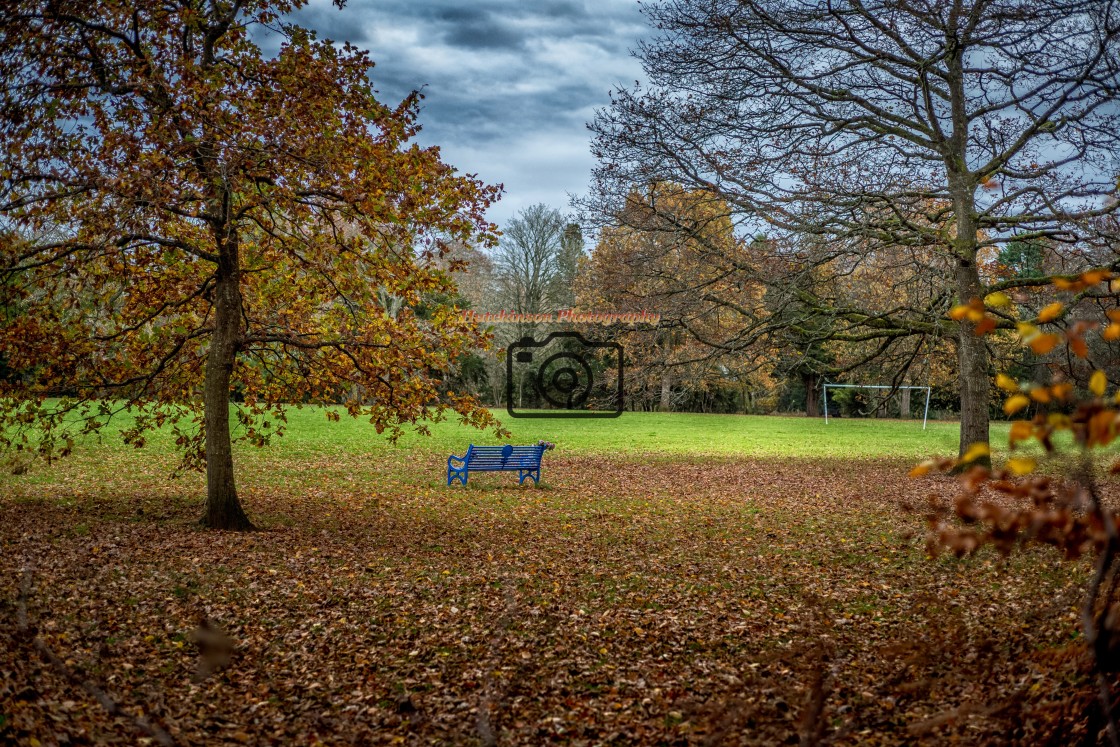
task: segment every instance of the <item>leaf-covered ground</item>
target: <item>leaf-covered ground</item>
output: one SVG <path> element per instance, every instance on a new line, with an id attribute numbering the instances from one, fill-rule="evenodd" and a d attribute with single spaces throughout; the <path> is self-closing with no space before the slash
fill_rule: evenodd
<path id="1" fill-rule="evenodd" d="M 969 560 L 925 558 L 921 507 L 930 491 L 953 494 L 951 480 L 907 481 L 908 460 L 799 460 L 667 457 L 645 462 L 596 454 L 547 453 L 541 488 L 518 488 L 511 474 L 473 476 L 469 488 L 443 486 L 446 456 L 433 449 L 388 450 L 375 455 L 323 450 L 303 456 L 263 451 L 241 461 L 243 502 L 263 531 L 234 535 L 199 530 L 201 478 L 167 479 L 164 458 L 108 448 L 0 484 L 0 741 L 18 744 L 132 744 L 147 740 L 131 719 L 141 714 L 183 744 L 543 744 L 713 744 L 962 742 L 1067 743 L 1079 737 L 1092 696 L 1076 644 L 1077 608 L 1090 569 L 1039 549 L 1003 560 L 989 553 Z M 209 675 L 193 638 L 203 617 L 228 635 L 234 647 L 229 666 Z M 115 717 L 37 654 L 34 634 L 77 676 L 105 690 L 129 714 Z M 19 634 L 20 606 L 32 631 Z"/>

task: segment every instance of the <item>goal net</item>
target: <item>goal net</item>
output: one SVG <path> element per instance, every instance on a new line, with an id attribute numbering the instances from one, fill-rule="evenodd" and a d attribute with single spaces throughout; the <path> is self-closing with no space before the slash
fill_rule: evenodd
<path id="1" fill-rule="evenodd" d="M 920 386 L 902 385 L 896 386 L 882 385 L 845 384 L 823 383 L 823 404 L 825 423 L 829 423 L 828 393 L 829 389 L 856 389 L 889 390 L 895 391 L 902 390 L 924 390 L 926 394 L 922 423 L 922 430 L 926 429 L 928 418 L 931 386 Z"/>

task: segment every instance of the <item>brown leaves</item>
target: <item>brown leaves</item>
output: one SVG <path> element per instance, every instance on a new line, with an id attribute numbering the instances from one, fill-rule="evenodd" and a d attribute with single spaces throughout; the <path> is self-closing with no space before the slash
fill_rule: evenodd
<path id="1" fill-rule="evenodd" d="M 208 618 L 202 617 L 198 628 L 190 635 L 197 648 L 199 657 L 197 669 L 194 678 L 197 683 L 205 680 L 215 673 L 224 669 L 230 664 L 234 648 L 232 640 Z"/>
<path id="2" fill-rule="evenodd" d="M 1090 397 L 1074 402 L 1072 414 L 1060 411 L 1036 415 L 1033 421 L 1016 420 L 1009 431 L 1011 448 L 1034 437 L 1048 453 L 1056 451 L 1051 435 L 1058 430 L 1070 430 L 1081 453 L 1081 466 L 1065 468 L 1059 479 L 1033 475 L 1038 465 L 1032 456 L 1013 456 L 997 474 L 975 466 L 960 477 L 961 489 L 950 508 L 937 498 L 931 498 L 926 549 L 933 556 L 945 549 L 960 557 L 973 554 L 988 545 L 1007 557 L 1020 545 L 1037 544 L 1053 546 L 1071 561 L 1089 553 L 1095 558 L 1096 569 L 1080 612 L 1082 633 L 1092 660 L 1091 668 L 1103 674 L 1120 670 L 1120 602 L 1117 598 L 1116 565 L 1120 552 L 1117 525 L 1120 515 L 1102 495 L 1091 450 L 1111 446 L 1120 434 L 1120 396 L 1111 403 L 1104 399 L 1110 384 L 1105 370 L 1093 370 L 1086 383 Z M 1065 380 L 1050 386 L 1020 384 L 1001 374 L 996 385 L 1011 393 L 1003 407 L 1009 416 L 1029 406 L 1032 400 L 1040 405 L 1064 408 L 1073 397 L 1073 385 Z M 1070 354 L 1086 360 L 1090 352 L 1086 334 L 1100 325 L 1091 319 L 1076 319 L 1063 333 Z M 1020 335 L 1036 354 L 1048 354 L 1059 342 L 1058 334 L 1044 334 L 1033 324 L 1019 323 Z M 1053 284 L 1060 290 L 1079 292 L 1113 277 L 1108 270 L 1093 270 L 1074 278 L 1055 278 Z M 1099 680 L 1101 706 L 1108 715 L 1105 730 L 1115 733 L 1112 682 Z M 1052 323 L 1068 313 L 1065 303 L 1053 302 L 1038 312 L 1038 324 Z M 1120 310 L 1108 310 L 1109 324 L 1102 336 L 1106 342 L 1120 339 Z M 1119 462 L 1110 469 L 1112 475 L 1120 471 Z"/>
<path id="3" fill-rule="evenodd" d="M 989 333 L 995 329 L 997 325 L 996 319 L 986 313 L 985 301 L 974 297 L 966 304 L 956 306 L 949 313 L 949 318 L 958 321 L 966 320 L 972 324 L 972 332 L 979 337 Z M 997 305 L 1002 305 L 1003 298 L 995 299 Z"/>
<path id="4" fill-rule="evenodd" d="M 150 703 L 179 743 L 297 743 L 313 734 L 324 743 L 468 743 L 479 740 L 482 710 L 499 745 L 557 742 L 698 743 L 724 732 L 774 745 L 795 734 L 858 735 L 861 743 L 908 741 L 908 726 L 963 702 L 970 677 L 1001 698 L 1035 670 L 1012 654 L 986 661 L 989 672 L 965 660 L 983 651 L 980 631 L 1004 630 L 1002 651 L 1032 650 L 1069 637 L 1068 624 L 1047 622 L 1030 631 L 1008 626 L 1014 609 L 1065 610 L 1060 597 L 1073 578 L 1032 557 L 1022 563 L 1023 578 L 1010 580 L 979 562 L 969 569 L 926 564 L 918 541 L 905 537 L 913 517 L 896 506 L 915 486 L 898 484 L 898 462 L 686 459 L 635 461 L 558 452 L 542 490 L 516 490 L 497 476 L 481 475 L 470 491 L 447 492 L 439 485 L 446 454 L 415 448 L 377 453 L 320 444 L 320 454 L 243 451 L 243 495 L 265 530 L 248 536 L 197 532 L 194 484 L 167 483 L 158 467 L 113 454 L 111 486 L 74 460 L 48 480 L 4 486 L 19 502 L 0 499 L 0 595 L 12 596 L 7 551 L 50 539 L 52 551 L 39 599 L 56 609 L 50 634 L 64 657 L 115 668 L 114 690 L 131 704 Z M 32 683 L 43 696 L 12 715 L 16 729 L 51 723 L 53 731 L 104 743 L 133 741 L 119 724 L 89 708 L 61 709 L 62 701 L 79 698 L 22 660 L 0 670 L 0 693 L 7 682 Z M 228 665 L 197 684 L 199 612 L 237 644 Z M 1007 720 L 993 718 L 938 730 L 981 740 L 1010 730 Z M 916 637 L 945 641 L 921 656 L 886 656 L 883 651 Z M 1047 675 L 1043 685 L 1076 689 L 1068 679 Z M 836 655 L 815 656 L 820 645 Z"/>
<path id="5" fill-rule="evenodd" d="M 1031 438 L 1034 433 L 1033 422 L 1022 420 L 1016 420 L 1011 423 L 1009 435 L 1009 445 L 1013 448 L 1020 442 Z"/>
<path id="6" fill-rule="evenodd" d="M 1031 338 L 1029 344 L 1031 349 L 1037 354 L 1044 355 L 1052 351 L 1060 341 L 1058 335 L 1051 333 L 1041 333 Z"/>
<path id="7" fill-rule="evenodd" d="M 1101 283 L 1112 278 L 1112 273 L 1105 269 L 1093 269 L 1085 272 L 1077 276 L 1056 276 L 1053 280 L 1053 284 L 1060 291 L 1078 292 L 1082 291 L 1090 287 Z"/>
<path id="8" fill-rule="evenodd" d="M 1044 476 L 1013 480 L 1014 475 L 1028 474 L 1034 468 L 1033 459 L 1018 457 L 1010 462 L 1027 462 L 996 473 L 975 469 L 961 477 L 962 492 L 954 500 L 952 510 L 936 500 L 931 502 L 931 511 L 927 518 L 930 531 L 926 549 L 934 556 L 943 548 L 959 556 L 973 554 L 986 545 L 990 545 L 1007 556 L 1017 545 L 1029 543 L 1047 544 L 1057 548 L 1068 558 L 1076 558 L 1090 550 L 1099 551 L 1107 540 L 1107 536 L 1098 520 L 1090 513 L 1082 513 L 1078 491 Z M 1026 506 L 1012 507 L 983 497 L 987 491 L 1028 502 Z M 968 527 L 953 527 L 953 517 Z"/>

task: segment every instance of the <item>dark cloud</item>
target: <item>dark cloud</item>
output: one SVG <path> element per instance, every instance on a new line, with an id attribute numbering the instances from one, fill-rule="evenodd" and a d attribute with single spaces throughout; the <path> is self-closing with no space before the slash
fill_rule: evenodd
<path id="1" fill-rule="evenodd" d="M 476 21 L 456 23 L 453 27 L 445 32 L 444 41 L 452 46 L 482 49 L 504 48 L 515 49 L 522 47 L 526 42 L 526 35 L 492 18 L 484 18 Z"/>
<path id="2" fill-rule="evenodd" d="M 634 0 L 371 0 L 350 0 L 341 12 L 326 0 L 314 0 L 293 18 L 324 37 L 368 47 L 376 64 L 372 78 L 382 100 L 396 104 L 412 90 L 423 89 L 421 143 L 441 146 L 445 159 L 463 172 L 478 173 L 484 180 L 506 184 L 507 195 L 489 216 L 501 225 L 520 208 L 539 201 L 567 210 L 569 194 L 585 191 L 592 163 L 585 124 L 596 108 L 607 105 L 609 89 L 641 77 L 641 68 L 628 52 L 648 30 Z"/>

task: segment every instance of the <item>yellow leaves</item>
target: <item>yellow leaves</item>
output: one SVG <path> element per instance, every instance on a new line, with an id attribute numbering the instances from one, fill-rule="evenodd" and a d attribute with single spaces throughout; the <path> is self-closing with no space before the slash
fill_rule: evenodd
<path id="1" fill-rule="evenodd" d="M 1016 325 L 1019 334 L 1023 341 L 1028 344 L 1033 351 L 1040 355 L 1045 355 L 1054 349 L 1060 341 L 1061 338 L 1056 334 L 1050 333 L 1042 333 L 1038 327 L 1032 324 L 1024 322 L 1020 322 Z"/>
<path id="2" fill-rule="evenodd" d="M 995 292 L 986 296 L 984 301 L 987 306 L 994 308 L 1003 308 L 1011 306 L 1011 300 L 1009 296 L 1002 292 Z"/>
<path id="3" fill-rule="evenodd" d="M 1008 459 L 1006 466 L 1013 474 L 1021 476 L 1029 474 L 1035 470 L 1037 463 L 1035 459 L 1028 457 L 1015 457 Z"/>
<path id="4" fill-rule="evenodd" d="M 1112 278 L 1111 272 L 1104 269 L 1096 269 L 1085 272 L 1081 276 L 1080 280 L 1088 286 L 1095 285 Z"/>
<path id="5" fill-rule="evenodd" d="M 1007 399 L 1004 404 L 1003 409 L 1005 413 L 1010 416 L 1030 405 L 1030 398 L 1022 394 L 1017 394 Z"/>
<path id="6" fill-rule="evenodd" d="M 967 464 L 980 459 L 990 457 L 990 448 L 988 444 L 983 442 L 978 442 L 969 446 L 960 459 L 960 463 Z"/>
<path id="7" fill-rule="evenodd" d="M 924 476 L 930 473 L 935 468 L 936 464 L 933 460 L 926 460 L 911 469 L 908 474 L 910 478 L 916 478 Z"/>
<path id="8" fill-rule="evenodd" d="M 1050 413 L 1047 417 L 1047 422 L 1049 426 L 1055 430 L 1068 430 L 1072 425 L 1072 421 L 1069 416 L 1061 413 Z"/>
<path id="9" fill-rule="evenodd" d="M 1019 385 L 1015 380 L 1003 373 L 999 373 L 996 377 L 996 383 L 999 388 L 1009 392 L 1017 392 L 1019 389 Z"/>
<path id="10" fill-rule="evenodd" d="M 955 321 L 967 320 L 973 324 L 973 334 L 981 336 L 990 332 L 996 328 L 996 322 L 994 318 L 986 314 L 986 309 L 983 301 L 974 297 L 966 304 L 958 305 L 949 312 L 949 318 Z M 1001 294 L 990 294 L 989 298 L 994 297 L 997 302 L 1002 301 Z M 1008 304 L 1011 299 L 1007 299 Z"/>
<path id="11" fill-rule="evenodd" d="M 1092 393 L 1098 397 L 1102 397 L 1105 393 L 1108 383 L 1107 376 L 1102 370 L 1096 370 L 1091 376 L 1089 382 L 1089 388 Z"/>
<path id="12" fill-rule="evenodd" d="M 1034 352 L 1040 355 L 1044 355 L 1052 351 L 1060 341 L 1058 335 L 1050 333 L 1036 335 L 1030 340 L 1029 345 Z"/>
<path id="13" fill-rule="evenodd" d="M 1064 309 L 1064 305 L 1060 302 L 1055 302 L 1048 305 L 1041 310 L 1038 315 L 1038 323 L 1047 323 L 1052 321 L 1060 316 Z"/>
<path id="14" fill-rule="evenodd" d="M 1050 390 L 1055 399 L 1065 401 L 1069 399 L 1073 391 L 1073 385 L 1068 382 L 1061 382 L 1050 387 Z"/>
<path id="15" fill-rule="evenodd" d="M 910 470 L 909 475 L 911 478 L 915 478 L 924 476 L 935 470 L 946 470 L 951 468 L 956 464 L 952 460 L 945 458 L 928 459 L 915 466 Z"/>
<path id="16" fill-rule="evenodd" d="M 1102 339 L 1110 342 L 1120 340 L 1120 323 L 1114 322 L 1109 324 L 1102 333 Z"/>
<path id="17" fill-rule="evenodd" d="M 1111 272 L 1105 269 L 1096 269 L 1087 271 L 1076 277 L 1055 277 L 1052 281 L 1055 287 L 1060 290 L 1074 292 L 1079 292 L 1087 288 L 1105 281 L 1109 280 L 1113 277 Z"/>
<path id="18" fill-rule="evenodd" d="M 959 305 L 953 308 L 949 313 L 949 317 L 957 322 L 966 319 L 974 324 L 982 320 L 985 315 L 985 308 L 984 303 L 977 298 L 973 298 L 966 304 Z"/>

